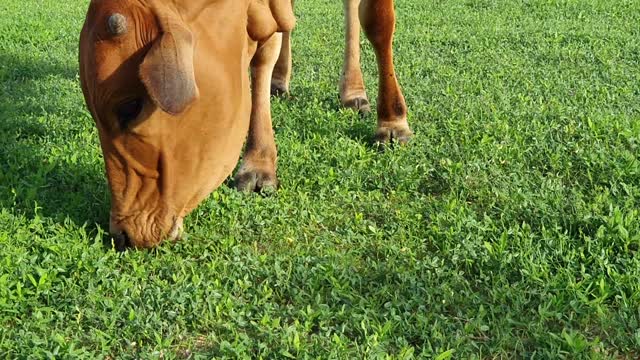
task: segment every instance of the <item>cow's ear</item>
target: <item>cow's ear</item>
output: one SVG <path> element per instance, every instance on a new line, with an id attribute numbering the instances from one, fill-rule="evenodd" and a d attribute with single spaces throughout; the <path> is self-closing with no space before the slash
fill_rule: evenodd
<path id="1" fill-rule="evenodd" d="M 194 39 L 190 31 L 180 24 L 172 24 L 155 40 L 140 67 L 140 77 L 154 103 L 165 112 L 175 115 L 184 111 L 199 95 L 195 79 L 194 66 Z"/>
<path id="2" fill-rule="evenodd" d="M 267 39 L 276 32 L 287 32 L 292 30 L 295 25 L 295 18 L 293 12 L 291 0 L 250 0 L 248 10 L 248 19 L 247 30 L 250 37 L 256 41 L 263 41 Z"/>

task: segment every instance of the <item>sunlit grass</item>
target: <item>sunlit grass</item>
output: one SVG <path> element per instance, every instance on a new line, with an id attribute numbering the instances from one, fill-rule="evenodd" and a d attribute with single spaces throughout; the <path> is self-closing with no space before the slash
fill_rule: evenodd
<path id="1" fill-rule="evenodd" d="M 297 1 L 298 26 L 294 35 L 294 75 L 291 98 L 273 100 L 281 189 L 271 197 L 241 195 L 224 184 L 186 220 L 188 239 L 153 251 L 116 252 L 103 248 L 109 200 L 97 135 L 83 101 L 77 76 L 77 40 L 87 1 L 3 1 L 0 5 L 0 327 L 0 357 L 117 358 L 385 358 L 612 358 L 633 359 L 640 356 L 640 162 L 640 2 L 632 1 L 579 0 L 575 1 L 399 0 L 395 49 L 397 69 L 410 109 L 410 122 L 417 135 L 410 146 L 380 153 L 369 145 L 376 118 L 360 119 L 356 113 L 339 109 L 337 89 L 342 57 L 342 7 L 339 1 Z M 364 42 L 363 66 L 372 101 L 376 93 L 375 63 L 370 47 Z"/>

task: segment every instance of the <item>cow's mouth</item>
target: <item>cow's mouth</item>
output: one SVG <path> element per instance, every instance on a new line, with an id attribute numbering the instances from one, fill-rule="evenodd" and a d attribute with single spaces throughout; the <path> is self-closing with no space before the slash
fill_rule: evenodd
<path id="1" fill-rule="evenodd" d="M 174 217 L 170 230 L 157 237 L 153 236 L 146 238 L 132 238 L 131 236 L 137 233 L 129 233 L 126 229 L 128 228 L 119 224 L 117 225 L 113 222 L 111 222 L 110 227 L 111 236 L 115 250 L 119 251 L 123 251 L 129 248 L 148 248 L 157 246 L 164 240 L 168 240 L 174 242 L 180 240 L 182 237 L 184 232 L 183 227 L 183 218 Z M 130 227 L 128 230 L 132 230 Z"/>

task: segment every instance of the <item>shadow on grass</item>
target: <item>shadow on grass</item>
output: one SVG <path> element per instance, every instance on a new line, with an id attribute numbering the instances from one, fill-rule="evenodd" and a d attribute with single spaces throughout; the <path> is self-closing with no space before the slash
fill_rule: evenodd
<path id="1" fill-rule="evenodd" d="M 75 89 L 70 89 L 68 82 L 77 80 L 77 69 L 75 64 L 67 64 L 48 59 L 38 59 L 34 56 L 21 55 L 11 56 L 0 54 L 0 139 L 0 206 L 29 217 L 38 214 L 60 222 L 68 218 L 77 224 L 99 225 L 105 228 L 108 217 L 108 192 L 101 161 L 90 162 L 76 150 L 80 147 L 100 145 L 91 143 L 80 143 L 87 130 L 87 115 L 77 102 L 81 97 L 79 86 L 77 87 L 78 97 L 74 97 Z"/>

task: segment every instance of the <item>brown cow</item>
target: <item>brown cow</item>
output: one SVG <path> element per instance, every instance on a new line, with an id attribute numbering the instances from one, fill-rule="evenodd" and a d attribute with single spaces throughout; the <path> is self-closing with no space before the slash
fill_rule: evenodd
<path id="1" fill-rule="evenodd" d="M 237 188 L 248 190 L 276 188 L 276 147 L 271 126 L 270 91 L 287 91 L 291 70 L 289 37 L 295 23 L 291 0 L 91 0 L 80 40 L 80 79 L 86 102 L 98 129 L 111 195 L 110 231 L 118 243 L 151 248 L 167 238 L 176 240 L 182 232 L 182 219 L 227 178 L 237 164 L 245 139 L 247 143 L 242 165 L 235 178 Z M 391 45 L 395 19 L 392 0 L 345 0 L 347 40 L 344 71 L 340 89 L 342 104 L 366 112 L 368 105 L 359 64 L 359 46 L 358 5 L 360 23 L 376 52 L 380 79 L 377 140 L 385 143 L 393 139 L 404 142 L 412 135 L 406 120 L 406 106 L 394 72 Z"/>

